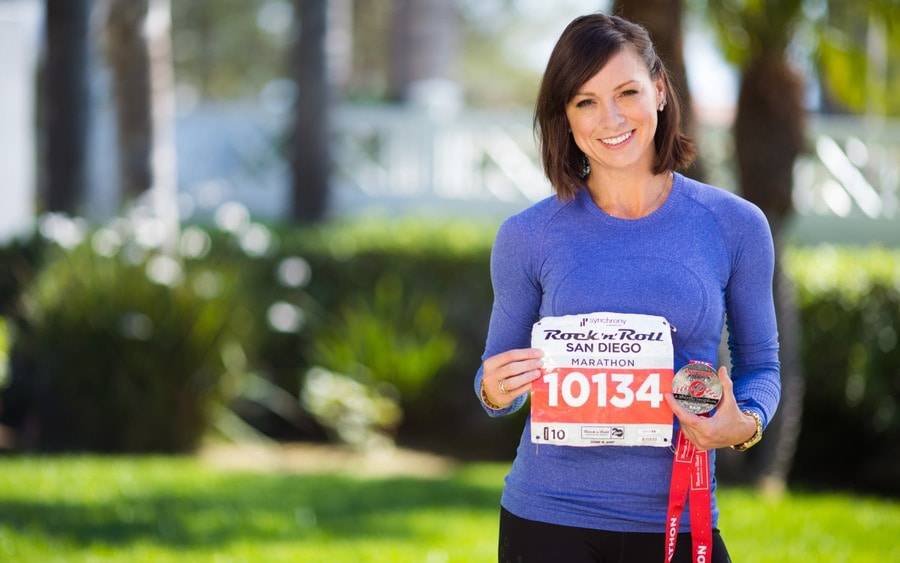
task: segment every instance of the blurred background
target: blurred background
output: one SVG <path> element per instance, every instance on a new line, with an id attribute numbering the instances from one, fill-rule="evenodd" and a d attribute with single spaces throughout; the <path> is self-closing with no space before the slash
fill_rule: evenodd
<path id="1" fill-rule="evenodd" d="M 763 442 L 746 454 L 719 452 L 723 535 L 742 560 L 900 561 L 900 442 L 900 8 L 895 0 L 189 0 L 0 0 L 0 453 L 0 555 L 19 561 L 105 557 L 109 560 L 273 560 L 474 561 L 495 558 L 497 499 L 527 413 L 490 420 L 472 392 L 491 309 L 489 250 L 501 220 L 552 194 L 538 159 L 532 127 L 532 107 L 550 50 L 569 20 L 594 11 L 620 14 L 647 26 L 687 108 L 684 125 L 700 145 L 700 159 L 686 174 L 742 195 L 766 211 L 777 243 L 776 296 L 782 351 L 782 402 Z M 770 530 L 765 551 L 758 544 L 760 525 Z"/>

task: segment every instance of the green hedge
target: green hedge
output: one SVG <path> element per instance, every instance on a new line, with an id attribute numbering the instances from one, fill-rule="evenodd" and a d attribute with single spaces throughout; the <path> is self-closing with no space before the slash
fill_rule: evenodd
<path id="1" fill-rule="evenodd" d="M 802 328 L 802 356 L 807 386 L 802 434 L 794 473 L 800 480 L 864 484 L 897 490 L 896 476 L 900 475 L 900 345 L 900 251 L 881 248 L 840 248 L 824 245 L 817 247 L 791 248 L 784 257 L 786 270 L 795 283 Z M 445 313 L 445 328 L 456 340 L 456 354 L 436 375 L 429 390 L 406 407 L 412 417 L 404 428 L 407 439 L 476 455 L 511 455 L 521 423 L 521 415 L 501 422 L 486 419 L 472 400 L 470 382 L 481 356 L 490 308 L 489 254 L 494 232 L 493 226 L 452 223 L 439 225 L 416 222 L 409 224 L 370 224 L 334 225 L 313 231 L 286 233 L 283 248 L 305 255 L 313 265 L 314 276 L 308 292 L 328 310 L 337 312 L 351 296 L 365 295 L 378 280 L 397 275 L 411 294 L 431 296 Z M 832 461 L 834 443 L 859 444 L 859 456 L 842 456 Z"/>
<path id="2" fill-rule="evenodd" d="M 26 445 L 44 450 L 142 451 L 187 451 L 194 448 L 207 430 L 215 401 L 220 397 L 227 368 L 224 353 L 227 338 L 236 336 L 230 329 L 237 312 L 232 302 L 235 291 L 235 275 L 203 266 L 183 268 L 175 259 L 152 251 L 102 257 L 85 244 L 49 259 L 21 295 L 21 315 L 13 333 L 16 362 L 9 387 L 26 405 Z"/>
<path id="3" fill-rule="evenodd" d="M 803 481 L 864 485 L 900 492 L 896 478 L 900 473 L 900 358 L 900 251 L 881 248 L 840 248 L 824 245 L 817 247 L 791 248 L 784 257 L 786 270 L 795 283 L 801 323 L 802 356 L 807 385 L 802 434 L 793 475 Z M 469 225 L 415 225 L 411 228 L 401 225 L 329 227 L 312 236 L 298 233 L 285 237 L 284 244 L 309 258 L 316 273 L 308 291 L 329 310 L 339 310 L 346 296 L 364 294 L 373 283 L 387 276 L 398 275 L 413 293 L 433 296 L 446 315 L 446 330 L 456 339 L 456 354 L 435 377 L 429 391 L 408 407 L 413 417 L 404 428 L 407 439 L 477 455 L 511 455 L 521 424 L 521 415 L 505 421 L 487 421 L 473 400 L 469 383 L 482 353 L 491 300 L 489 280 L 489 251 L 494 229 Z M 834 446 L 840 443 L 858 446 L 858 455 L 843 455 L 834 460 Z"/>
<path id="4" fill-rule="evenodd" d="M 477 457 L 489 455 L 511 455 L 522 417 L 489 422 L 473 400 L 471 381 L 483 349 L 492 296 L 489 275 L 489 256 L 496 225 L 455 222 L 432 222 L 421 220 L 348 222 L 307 229 L 274 229 L 277 251 L 257 261 L 260 272 L 275 272 L 284 258 L 300 256 L 310 265 L 312 276 L 304 289 L 307 299 L 303 303 L 308 325 L 288 342 L 274 343 L 264 339 L 255 356 L 258 367 L 288 390 L 302 374 L 315 365 L 350 374 L 372 384 L 386 383 L 397 394 L 405 412 L 399 438 L 406 443 Z M 218 244 L 228 236 L 220 233 L 213 236 L 216 261 L 242 263 L 247 259 L 233 244 Z M 273 275 L 258 275 L 251 283 L 253 295 L 267 295 L 276 283 Z M 499 438 L 487 440 L 472 438 L 495 434 L 500 429 Z"/>
<path id="5" fill-rule="evenodd" d="M 802 326 L 802 356 L 806 382 L 802 433 L 793 474 L 806 481 L 849 484 L 900 493 L 900 347 L 897 336 L 900 331 L 900 251 L 877 248 L 836 248 L 827 245 L 812 249 L 793 249 L 786 256 L 787 267 L 796 286 Z"/>
<path id="6" fill-rule="evenodd" d="M 492 299 L 489 274 L 489 256 L 496 225 L 419 220 L 411 221 L 360 221 L 307 229 L 273 228 L 269 251 L 250 257 L 231 233 L 211 231 L 211 251 L 198 264 L 240 272 L 239 300 L 247 318 L 241 349 L 249 369 L 262 373 L 298 397 L 304 372 L 315 365 L 348 374 L 373 385 L 382 385 L 398 396 L 406 414 L 398 434 L 402 442 L 445 450 L 464 456 L 509 456 L 514 452 L 524 413 L 501 420 L 488 419 L 481 411 L 471 389 L 472 377 L 480 362 Z M 838 249 L 827 246 L 791 249 L 785 256 L 786 268 L 796 284 L 802 324 L 802 354 L 807 380 L 804 425 L 794 474 L 796 478 L 837 482 L 851 475 L 880 487 L 897 474 L 900 384 L 900 252 L 882 249 Z M 287 302 L 302 312 L 303 324 L 294 331 L 271 330 L 267 316 L 273 302 Z M 298 287 L 286 287 L 277 274 L 288 258 L 308 264 L 312 276 Z M 853 444 L 859 455 L 833 455 L 835 444 Z"/>

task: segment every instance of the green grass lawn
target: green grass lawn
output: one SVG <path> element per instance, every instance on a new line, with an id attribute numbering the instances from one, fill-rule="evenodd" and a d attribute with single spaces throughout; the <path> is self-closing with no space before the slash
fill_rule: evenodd
<path id="1" fill-rule="evenodd" d="M 368 561 L 471 562 L 495 560 L 498 501 L 506 464 L 466 465 L 448 479 L 363 479 L 337 475 L 299 475 L 229 472 L 211 469 L 190 458 L 33 457 L 0 459 L 0 561 L 304 561 Z M 759 501 L 751 490 L 720 490 L 721 530 L 735 562 L 873 562 L 900 561 L 900 503 L 838 494 L 792 494 L 777 502 Z"/>

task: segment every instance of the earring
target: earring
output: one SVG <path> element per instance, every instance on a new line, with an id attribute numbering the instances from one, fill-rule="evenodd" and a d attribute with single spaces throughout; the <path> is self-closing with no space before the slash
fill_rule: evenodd
<path id="1" fill-rule="evenodd" d="M 587 157 L 583 153 L 582 158 L 582 167 L 580 177 L 583 179 L 587 178 L 590 174 L 591 170 L 590 163 Z"/>
<path id="2" fill-rule="evenodd" d="M 663 100 L 658 107 L 658 111 L 661 112 L 662 112 L 666 104 L 665 100 Z"/>

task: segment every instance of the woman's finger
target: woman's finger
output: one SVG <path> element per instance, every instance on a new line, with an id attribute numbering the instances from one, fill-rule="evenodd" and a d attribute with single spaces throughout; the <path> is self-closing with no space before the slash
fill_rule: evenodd
<path id="1" fill-rule="evenodd" d="M 724 365 L 719 367 L 718 374 L 719 379 L 722 384 L 722 401 L 723 403 L 727 402 L 736 405 L 736 398 L 734 397 L 733 386 L 733 382 L 728 372 L 727 368 Z"/>
<path id="2" fill-rule="evenodd" d="M 506 378 L 504 381 L 504 387 L 508 393 L 513 393 L 518 391 L 523 386 L 530 386 L 531 383 L 540 376 L 542 370 L 534 369 L 521 374 Z"/>
<path id="3" fill-rule="evenodd" d="M 733 383 L 730 377 L 728 370 L 725 365 L 721 365 L 718 371 L 718 376 L 721 382 L 723 387 L 723 391 L 728 390 L 733 390 Z"/>
<path id="4" fill-rule="evenodd" d="M 695 427 L 701 425 L 704 419 L 686 410 L 675 400 L 674 396 L 671 392 L 664 395 L 666 401 L 678 419 L 682 426 Z"/>
<path id="5" fill-rule="evenodd" d="M 502 377 L 507 378 L 541 368 L 543 364 L 543 359 L 529 359 L 531 360 L 516 361 L 497 368 L 498 377 Z"/>
<path id="6" fill-rule="evenodd" d="M 485 371 L 492 370 L 514 361 L 525 360 L 542 357 L 543 351 L 536 348 L 526 348 L 522 349 L 514 349 L 494 355 L 484 361 L 483 366 Z"/>
<path id="7" fill-rule="evenodd" d="M 507 394 L 506 396 L 512 400 L 530 391 L 532 387 L 532 379 L 526 383 L 520 386 Z"/>

